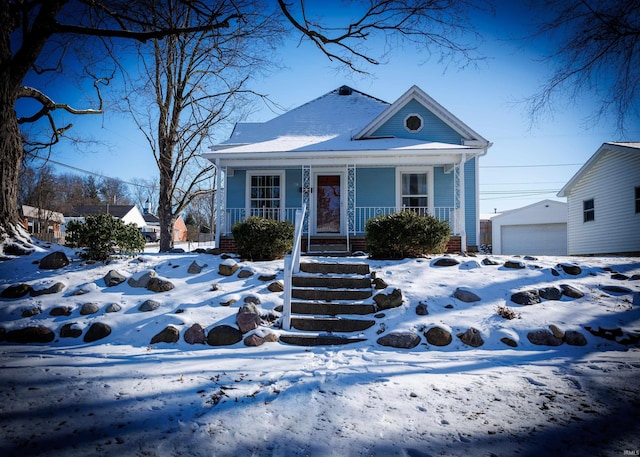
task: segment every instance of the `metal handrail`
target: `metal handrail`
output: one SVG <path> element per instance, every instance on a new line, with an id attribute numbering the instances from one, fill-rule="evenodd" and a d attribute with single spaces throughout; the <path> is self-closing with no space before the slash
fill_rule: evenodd
<path id="1" fill-rule="evenodd" d="M 298 273 L 300 270 L 300 258 L 302 230 L 306 211 L 306 205 L 303 205 L 302 209 L 296 211 L 295 218 L 295 227 L 293 247 L 291 254 L 285 255 L 284 262 L 284 295 L 282 321 L 282 328 L 289 331 L 291 327 L 291 317 L 292 279 L 293 273 Z"/>

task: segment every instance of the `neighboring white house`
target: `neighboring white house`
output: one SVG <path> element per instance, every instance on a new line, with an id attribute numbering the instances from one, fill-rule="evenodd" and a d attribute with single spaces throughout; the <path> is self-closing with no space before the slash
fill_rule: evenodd
<path id="1" fill-rule="evenodd" d="M 504 212 L 491 218 L 492 230 L 492 240 L 493 254 L 502 255 L 567 255 L 567 204 L 562 202 L 550 200 L 544 200 L 533 204 Z"/>
<path id="2" fill-rule="evenodd" d="M 68 214 L 65 214 L 65 222 L 75 219 L 83 219 L 87 216 L 99 214 L 109 214 L 118 219 L 121 219 L 125 224 L 133 223 L 142 230 L 147 224 L 142 213 L 136 205 L 113 205 L 103 204 L 101 205 L 84 205 L 73 208 Z"/>
<path id="3" fill-rule="evenodd" d="M 631 254 L 640 255 L 640 142 L 622 143 L 608 142 L 603 144 L 559 192 L 557 196 L 568 198 L 568 255 Z"/>

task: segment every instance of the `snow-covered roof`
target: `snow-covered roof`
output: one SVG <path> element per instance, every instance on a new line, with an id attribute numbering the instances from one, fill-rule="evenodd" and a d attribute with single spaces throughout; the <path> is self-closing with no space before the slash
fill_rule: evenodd
<path id="1" fill-rule="evenodd" d="M 614 151 L 638 154 L 640 154 L 640 142 L 605 142 L 600 147 L 557 194 L 558 197 L 566 197 L 571 188 L 582 178 L 603 155 L 610 151 Z"/>

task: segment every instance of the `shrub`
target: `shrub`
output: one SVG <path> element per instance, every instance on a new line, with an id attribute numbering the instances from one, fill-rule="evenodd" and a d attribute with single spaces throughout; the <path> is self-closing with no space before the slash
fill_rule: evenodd
<path id="1" fill-rule="evenodd" d="M 232 232 L 238 253 L 241 257 L 253 260 L 273 260 L 281 258 L 292 249 L 295 227 L 288 221 L 283 222 L 252 216 L 245 221 L 238 222 L 232 227 Z"/>
<path id="2" fill-rule="evenodd" d="M 448 223 L 429 215 L 421 215 L 413 211 L 406 210 L 370 219 L 366 222 L 365 231 L 365 239 L 370 256 L 377 259 L 400 259 L 408 257 L 415 257 L 426 254 L 444 252 L 450 236 L 450 229 Z"/>
<path id="3" fill-rule="evenodd" d="M 85 222 L 75 221 L 70 221 L 67 226 L 66 244 L 72 247 L 85 249 L 83 257 L 94 260 L 103 261 L 116 251 L 123 253 L 133 253 L 142 251 L 145 246 L 145 240 L 137 226 L 133 223 L 128 224 L 107 214 L 99 214 L 86 217 Z"/>

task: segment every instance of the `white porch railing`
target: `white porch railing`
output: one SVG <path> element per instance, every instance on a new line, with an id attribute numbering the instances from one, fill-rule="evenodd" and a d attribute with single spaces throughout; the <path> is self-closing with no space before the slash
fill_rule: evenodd
<path id="1" fill-rule="evenodd" d="M 392 207 L 355 207 L 355 224 L 354 231 L 350 234 L 359 234 L 364 233 L 366 221 L 372 218 L 397 212 L 406 209 L 415 211 L 422 215 L 429 214 L 434 216 L 439 220 L 448 222 L 453 235 L 458 235 L 455 233 L 456 225 L 456 211 L 454 207 L 436 207 L 432 208 L 424 207 L 406 207 L 402 208 Z M 285 220 L 295 222 L 296 212 L 300 210 L 299 206 L 298 208 L 273 209 L 253 209 L 250 214 L 263 217 L 270 216 L 274 219 Z M 221 233 L 227 235 L 231 233 L 231 229 L 236 222 L 245 220 L 247 216 L 247 212 L 245 208 L 227 208 L 225 220 L 226 224 Z"/>
<path id="2" fill-rule="evenodd" d="M 284 259 L 284 296 L 283 303 L 282 328 L 289 331 L 291 327 L 291 319 L 292 275 L 300 271 L 300 260 L 301 242 L 306 206 L 303 207 L 295 212 L 295 228 L 293 248 L 291 254 L 286 255 Z"/>

